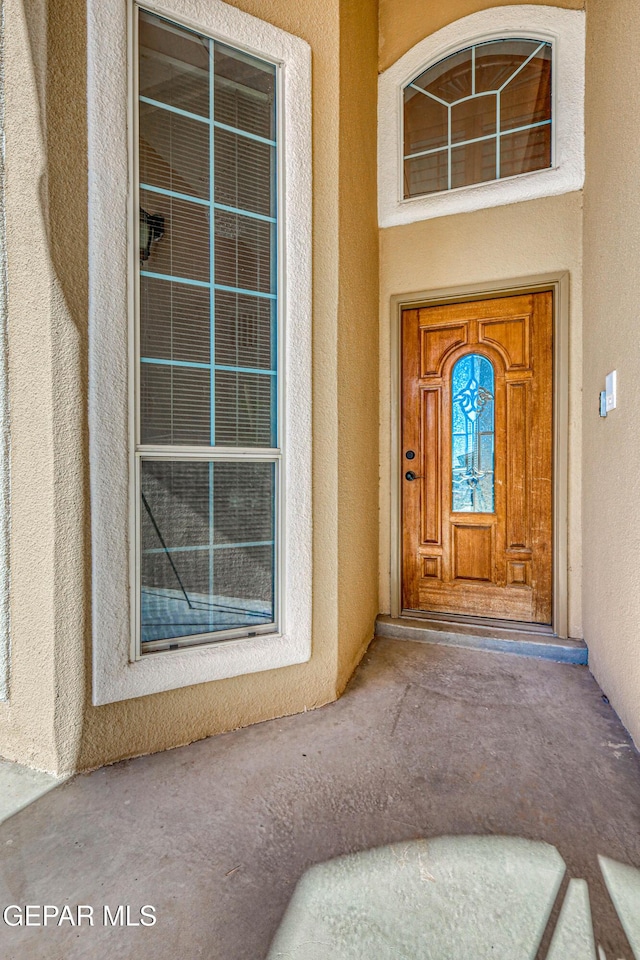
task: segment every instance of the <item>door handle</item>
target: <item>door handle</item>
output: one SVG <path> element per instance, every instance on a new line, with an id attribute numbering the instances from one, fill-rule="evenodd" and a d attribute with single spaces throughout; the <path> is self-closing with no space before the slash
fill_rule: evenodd
<path id="1" fill-rule="evenodd" d="M 413 481 L 418 479 L 422 479 L 422 477 L 418 476 L 412 471 L 407 471 L 405 474 L 405 479 L 408 481 Z"/>

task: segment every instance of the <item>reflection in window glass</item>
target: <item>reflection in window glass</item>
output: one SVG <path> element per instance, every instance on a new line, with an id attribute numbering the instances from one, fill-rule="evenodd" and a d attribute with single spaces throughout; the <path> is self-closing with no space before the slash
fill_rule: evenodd
<path id="1" fill-rule="evenodd" d="M 276 493 L 279 462 L 277 419 L 277 322 L 276 67 L 150 13 L 139 10 L 139 197 L 140 201 L 138 427 L 140 488 L 138 492 L 140 640 L 143 653 L 191 640 L 196 642 L 276 630 Z"/>
<path id="2" fill-rule="evenodd" d="M 143 646 L 149 642 L 240 628 L 250 629 L 274 621 L 274 534 L 275 464 L 145 460 L 142 465 L 141 558 L 142 573 L 141 604 L 141 638 Z"/>
<path id="3" fill-rule="evenodd" d="M 486 357 L 476 354 L 468 354 L 456 362 L 452 374 L 452 511 L 490 513 L 494 512 L 494 372 L 492 364 Z"/>
<path id="4" fill-rule="evenodd" d="M 407 198 L 512 176 L 550 167 L 552 163 L 552 51 L 550 43 L 524 39 L 492 41 L 475 45 L 448 57 L 428 69 L 404 88 L 404 194 Z"/>

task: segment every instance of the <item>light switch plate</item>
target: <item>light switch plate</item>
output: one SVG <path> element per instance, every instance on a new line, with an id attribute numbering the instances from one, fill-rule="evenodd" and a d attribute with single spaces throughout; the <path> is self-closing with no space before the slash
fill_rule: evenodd
<path id="1" fill-rule="evenodd" d="M 606 410 L 608 412 L 616 408 L 617 372 L 614 370 L 606 376 L 605 386 L 606 400 Z"/>

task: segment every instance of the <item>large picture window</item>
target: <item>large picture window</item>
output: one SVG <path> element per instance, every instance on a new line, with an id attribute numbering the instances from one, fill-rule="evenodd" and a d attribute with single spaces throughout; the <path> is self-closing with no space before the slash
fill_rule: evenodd
<path id="1" fill-rule="evenodd" d="M 102 704 L 307 662 L 312 650 L 311 387 L 312 303 L 312 200 L 311 49 L 305 40 L 221 0 L 164 0 L 161 15 L 132 0 L 87 0 L 89 213 L 89 425 L 92 567 L 93 703 Z"/>
<path id="2" fill-rule="evenodd" d="M 140 234 L 136 334 L 136 492 L 137 654 L 278 631 L 278 496 L 281 452 L 278 427 L 277 192 L 277 66 L 140 9 L 138 13 L 138 197 Z"/>

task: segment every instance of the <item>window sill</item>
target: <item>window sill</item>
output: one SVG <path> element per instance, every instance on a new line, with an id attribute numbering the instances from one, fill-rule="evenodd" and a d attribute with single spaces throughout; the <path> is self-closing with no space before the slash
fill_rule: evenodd
<path id="1" fill-rule="evenodd" d="M 178 687 L 219 680 L 308 662 L 311 652 L 310 637 L 269 634 L 261 636 L 226 641 L 222 643 L 197 646 L 145 656 L 139 660 L 128 663 L 125 669 L 120 667 L 121 658 L 113 658 L 111 671 L 103 664 L 99 677 L 94 677 L 94 706 L 171 690 Z"/>
<path id="2" fill-rule="evenodd" d="M 504 179 L 474 184 L 439 193 L 398 200 L 394 205 L 387 202 L 381 192 L 379 207 L 379 226 L 386 227 L 412 223 L 417 221 L 458 214 L 550 196 L 555 196 L 580 190 L 584 182 L 584 169 L 568 166 L 545 169 Z"/>

